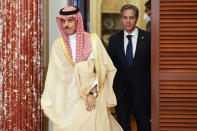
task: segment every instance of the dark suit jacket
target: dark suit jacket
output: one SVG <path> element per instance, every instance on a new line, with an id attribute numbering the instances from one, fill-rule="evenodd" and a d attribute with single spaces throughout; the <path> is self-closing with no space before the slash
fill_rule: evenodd
<path id="1" fill-rule="evenodd" d="M 146 31 L 151 32 L 151 21 L 149 21 L 146 25 Z"/>
<path id="2" fill-rule="evenodd" d="M 113 63 L 117 69 L 117 72 L 115 76 L 114 81 L 113 88 L 117 98 L 118 104 L 125 96 L 125 94 L 129 92 L 131 94 L 134 104 L 136 104 L 142 107 L 143 106 L 147 106 L 147 104 L 150 105 L 150 46 L 151 42 L 149 33 L 138 28 L 139 32 L 138 33 L 137 45 L 135 55 L 133 61 L 133 63 L 131 67 L 129 67 L 125 54 L 124 49 L 124 31 L 122 31 L 110 37 L 108 48 L 108 52 L 113 62 Z"/>

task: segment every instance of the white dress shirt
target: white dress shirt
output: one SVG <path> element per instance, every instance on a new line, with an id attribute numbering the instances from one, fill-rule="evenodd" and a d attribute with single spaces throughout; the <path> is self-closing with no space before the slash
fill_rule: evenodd
<path id="1" fill-rule="evenodd" d="M 125 56 L 126 54 L 127 46 L 129 41 L 128 40 L 127 35 L 132 35 L 132 40 L 133 54 L 133 58 L 134 58 L 136 50 L 137 45 L 138 33 L 138 28 L 135 28 L 133 32 L 129 34 L 124 30 L 124 46 Z"/>
<path id="2" fill-rule="evenodd" d="M 72 55 L 73 59 L 72 59 L 74 63 L 76 60 L 76 33 L 72 35 L 70 35 L 68 36 L 70 45 L 72 51 Z M 98 87 L 98 78 L 96 73 L 96 78 L 94 82 L 93 83 L 92 87 L 96 86 L 97 84 L 97 92 L 99 88 Z M 94 59 L 94 56 L 92 51 L 88 58 L 88 60 L 90 60 Z"/>

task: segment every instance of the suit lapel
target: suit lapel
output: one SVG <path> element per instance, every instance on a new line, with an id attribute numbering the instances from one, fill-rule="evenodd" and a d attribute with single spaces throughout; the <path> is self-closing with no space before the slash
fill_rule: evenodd
<path id="1" fill-rule="evenodd" d="M 140 55 L 141 50 L 145 45 L 143 41 L 144 41 L 144 35 L 142 31 L 140 31 L 142 30 L 138 28 L 138 36 L 136 50 L 135 55 L 133 61 L 133 63 L 134 65 L 137 58 L 139 54 Z M 124 31 L 122 31 L 119 36 L 120 36 L 119 38 L 120 42 L 118 42 L 119 44 L 120 49 L 120 53 L 122 60 L 123 64 L 124 62 L 125 68 L 130 68 L 127 60 L 126 57 L 124 49 Z"/>
<path id="2" fill-rule="evenodd" d="M 124 32 L 122 31 L 120 35 L 120 42 L 118 42 L 120 47 L 121 55 L 124 55 L 125 57 L 124 46 Z"/>
<path id="3" fill-rule="evenodd" d="M 143 45 L 144 41 L 143 43 L 144 37 L 142 32 L 138 27 L 139 33 L 138 31 L 138 36 L 136 50 L 135 55 L 133 60 L 134 64 L 137 58 L 139 54 L 140 56 L 140 52 L 144 44 Z"/>
<path id="4" fill-rule="evenodd" d="M 126 67 L 127 68 L 129 68 L 128 61 L 127 61 L 124 49 L 124 32 L 123 30 L 120 34 L 120 39 L 119 37 L 120 42 L 118 42 L 120 47 L 120 54 L 124 64 Z"/>

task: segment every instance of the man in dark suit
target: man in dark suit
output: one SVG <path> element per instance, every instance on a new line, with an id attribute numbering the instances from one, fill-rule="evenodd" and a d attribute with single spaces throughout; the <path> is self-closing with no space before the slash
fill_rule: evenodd
<path id="1" fill-rule="evenodd" d="M 150 42 L 150 35 L 149 33 L 138 28 L 136 25 L 138 18 L 139 11 L 137 7 L 132 5 L 126 5 L 122 7 L 120 12 L 121 16 L 121 22 L 124 28 L 124 30 L 110 37 L 108 48 L 108 52 L 113 62 L 117 69 L 117 72 L 114 81 L 113 85 L 114 91 L 116 95 L 118 104 L 115 108 L 118 120 L 124 131 L 131 131 L 130 123 L 130 119 L 131 111 L 133 111 L 137 124 L 138 131 L 150 131 L 150 86 Z"/>

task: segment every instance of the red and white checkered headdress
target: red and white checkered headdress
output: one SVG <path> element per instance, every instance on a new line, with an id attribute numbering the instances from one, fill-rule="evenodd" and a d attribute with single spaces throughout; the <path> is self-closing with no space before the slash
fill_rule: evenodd
<path id="1" fill-rule="evenodd" d="M 76 58 L 75 62 L 78 63 L 87 60 L 91 52 L 91 42 L 90 38 L 89 33 L 85 32 L 84 30 L 83 19 L 81 14 L 78 8 L 73 6 L 69 6 L 60 10 L 60 16 L 59 14 L 56 18 L 56 21 L 62 35 L 64 41 L 68 50 L 70 56 L 72 59 L 72 52 L 69 41 L 68 35 L 65 33 L 61 23 L 61 19 L 66 19 L 70 17 L 71 17 L 75 18 L 77 26 L 76 27 Z"/>

